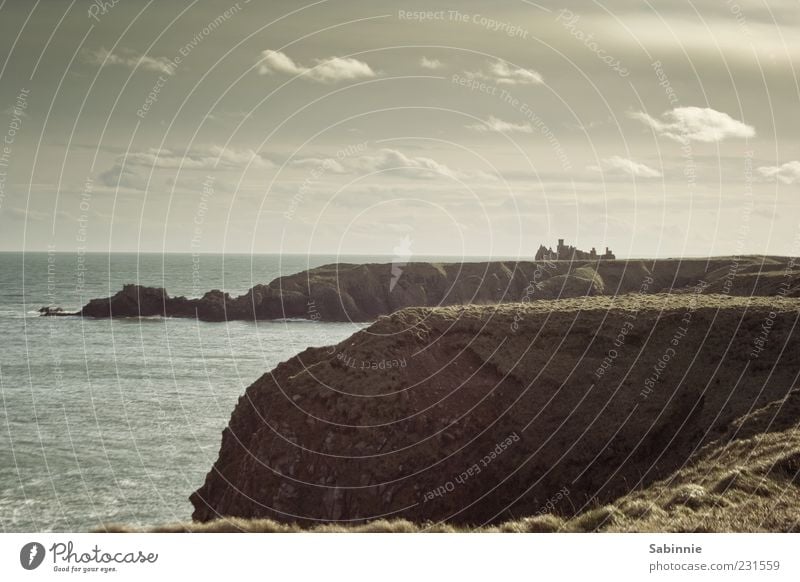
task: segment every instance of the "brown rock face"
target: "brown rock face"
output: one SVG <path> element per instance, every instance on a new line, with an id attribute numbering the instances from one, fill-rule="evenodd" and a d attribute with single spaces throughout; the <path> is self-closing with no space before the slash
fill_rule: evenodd
<path id="1" fill-rule="evenodd" d="M 702 277 L 710 284 L 704 291 L 732 295 L 782 295 L 792 297 L 800 295 L 800 270 L 788 258 L 748 257 L 739 259 L 706 259 L 637 261 L 551 262 L 409 263 L 400 267 L 387 264 L 333 264 L 277 279 L 266 285 L 258 285 L 236 298 L 217 290 L 210 291 L 200 298 L 170 297 L 164 289 L 129 284 L 112 297 L 93 300 L 77 313 L 67 313 L 51 307 L 41 308 L 42 315 L 81 315 L 94 318 L 152 316 L 189 317 L 209 321 L 297 318 L 330 321 L 369 321 L 406 307 L 429 307 L 474 304 L 482 305 L 548 299 L 646 292 L 684 292 Z"/>
<path id="2" fill-rule="evenodd" d="M 701 285 L 684 294 L 570 299 L 495 306 L 401 310 L 333 347 L 306 350 L 256 381 L 240 399 L 223 434 L 219 457 L 202 487 L 191 496 L 195 520 L 206 521 L 220 516 L 267 517 L 286 522 L 355 522 L 385 517 L 481 524 L 548 511 L 570 516 L 592 502 L 604 503 L 674 472 L 703 444 L 724 436 L 733 420 L 785 397 L 800 372 L 797 325 L 800 301 L 791 299 L 741 298 L 701 294 Z"/>

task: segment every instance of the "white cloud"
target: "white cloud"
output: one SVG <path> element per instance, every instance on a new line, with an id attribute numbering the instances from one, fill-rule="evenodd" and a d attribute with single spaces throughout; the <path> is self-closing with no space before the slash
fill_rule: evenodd
<path id="1" fill-rule="evenodd" d="M 493 181 L 496 177 L 486 172 L 480 171 L 463 171 L 454 169 L 429 157 L 421 156 L 410 156 L 396 149 L 382 148 L 373 154 L 339 160 L 331 158 L 312 158 L 298 159 L 293 162 L 296 166 L 312 168 L 316 167 L 332 174 L 354 174 L 390 171 L 401 174 L 408 178 L 417 179 L 430 179 L 444 176 L 453 179 L 462 180 L 479 178 L 478 179 Z"/>
<path id="2" fill-rule="evenodd" d="M 264 50 L 258 63 L 258 72 L 263 75 L 277 73 L 292 75 L 302 75 L 311 80 L 323 83 L 330 83 L 340 81 L 375 77 L 376 74 L 367 63 L 351 58 L 332 57 L 327 59 L 316 59 L 314 67 L 306 67 L 295 63 L 292 59 L 282 52 L 270 50 Z"/>
<path id="3" fill-rule="evenodd" d="M 534 70 L 515 67 L 503 61 L 496 61 L 489 64 L 489 72 L 478 71 L 474 72 L 467 71 L 465 74 L 470 77 L 491 81 L 500 85 L 529 85 L 542 84 L 544 81 L 542 75 Z"/>
<path id="4" fill-rule="evenodd" d="M 412 177 L 431 176 L 437 175 L 455 178 L 460 174 L 452 170 L 447 166 L 427 157 L 420 156 L 416 157 L 410 157 L 397 150 L 385 148 L 378 151 L 376 155 L 363 156 L 355 161 L 355 165 L 362 171 L 369 172 L 388 170 L 400 170 Z"/>
<path id="5" fill-rule="evenodd" d="M 602 159 L 599 166 L 589 166 L 588 169 L 599 172 L 620 173 L 635 177 L 646 178 L 657 178 L 662 176 L 661 172 L 644 164 L 636 162 L 632 160 L 618 156 L 611 156 L 613 157 Z"/>
<path id="6" fill-rule="evenodd" d="M 273 167 L 273 162 L 251 149 L 236 149 L 213 146 L 207 149 L 190 151 L 182 154 L 165 149 L 160 150 L 152 148 L 142 152 L 130 153 L 124 157 L 126 165 L 149 167 L 164 169 L 203 170 L 226 169 L 238 169 L 247 167 L 262 168 Z"/>
<path id="7" fill-rule="evenodd" d="M 488 131 L 506 133 L 516 132 L 525 133 L 532 133 L 534 128 L 528 123 L 517 124 L 503 120 L 491 115 L 487 121 L 475 124 L 467 125 L 467 128 L 477 131 L 486 132 Z"/>
<path id="8" fill-rule="evenodd" d="M 107 66 L 112 65 L 121 66 L 132 69 L 140 68 L 146 70 L 158 72 L 169 75 L 175 74 L 175 67 L 171 60 L 165 57 L 153 57 L 145 55 L 140 55 L 132 51 L 127 50 L 123 50 L 118 53 L 112 53 L 104 48 L 94 51 L 86 51 L 84 55 L 87 62 L 100 66 Z"/>
<path id="9" fill-rule="evenodd" d="M 9 208 L 5 208 L 0 216 L 11 216 L 15 218 L 25 220 L 29 222 L 34 222 L 43 221 L 47 219 L 52 220 L 54 215 L 27 208 L 29 209 L 21 208 L 11 207 Z M 63 217 L 67 214 L 63 212 L 60 212 L 56 215 Z"/>
<path id="10" fill-rule="evenodd" d="M 125 188 L 144 191 L 146 190 L 147 178 L 128 166 L 124 168 L 122 164 L 118 163 L 111 168 L 99 174 L 98 179 L 100 183 L 110 188 Z"/>
<path id="11" fill-rule="evenodd" d="M 225 192 L 230 193 L 237 192 L 236 184 L 221 180 L 214 176 L 212 182 L 209 182 L 209 176 L 202 174 L 184 174 L 180 176 L 168 176 L 165 182 L 168 187 L 177 191 L 200 192 L 210 187 L 215 192 Z"/>
<path id="12" fill-rule="evenodd" d="M 437 59 L 429 59 L 423 56 L 420 62 L 420 64 L 423 68 L 431 70 L 436 70 L 444 67 L 443 63 Z"/>
<path id="13" fill-rule="evenodd" d="M 300 158 L 293 160 L 292 164 L 299 167 L 314 169 L 318 169 L 322 171 L 330 172 L 336 174 L 343 174 L 348 173 L 348 171 L 341 162 L 333 158 L 318 158 L 313 157 L 309 158 Z"/>
<path id="14" fill-rule="evenodd" d="M 661 119 L 657 119 L 643 112 L 633 112 L 628 115 L 634 119 L 641 121 L 653 129 L 659 135 L 684 143 L 691 141 L 708 142 L 718 142 L 728 138 L 742 138 L 755 136 L 754 128 L 739 121 L 722 112 L 710 108 L 690 107 L 680 107 L 664 113 Z"/>
<path id="15" fill-rule="evenodd" d="M 503 61 L 497 61 L 489 66 L 491 74 L 495 76 L 499 84 L 519 85 L 538 84 L 543 84 L 543 76 L 534 70 L 514 67 Z"/>
<path id="16" fill-rule="evenodd" d="M 778 166 L 763 166 L 758 168 L 759 173 L 763 176 L 767 178 L 775 179 L 785 184 L 791 184 L 800 181 L 800 161 L 790 161 Z"/>
<path id="17" fill-rule="evenodd" d="M 165 149 L 160 150 L 153 148 L 140 152 L 133 152 L 117 157 L 114 166 L 98 175 L 98 181 L 108 187 L 121 187 L 145 191 L 147 182 L 147 171 L 139 171 L 143 168 L 165 170 L 238 170 L 246 168 L 271 168 L 275 165 L 268 159 L 251 149 L 235 149 L 213 146 L 207 149 L 190 151 L 182 154 Z M 168 181 L 169 186 L 176 183 L 172 177 L 172 182 Z"/>

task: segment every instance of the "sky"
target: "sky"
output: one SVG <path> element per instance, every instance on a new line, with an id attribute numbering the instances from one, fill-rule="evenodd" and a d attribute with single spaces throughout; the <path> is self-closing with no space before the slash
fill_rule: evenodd
<path id="1" fill-rule="evenodd" d="M 461 0 L 457 2 L 317 1 L 172 1 L 0 0 L 0 251 L 378 254 L 528 257 L 561 237 L 582 249 L 610 247 L 621 258 L 760 254 L 800 255 L 800 85 L 794 65 L 800 56 L 800 13 L 796 0 L 592 1 Z"/>

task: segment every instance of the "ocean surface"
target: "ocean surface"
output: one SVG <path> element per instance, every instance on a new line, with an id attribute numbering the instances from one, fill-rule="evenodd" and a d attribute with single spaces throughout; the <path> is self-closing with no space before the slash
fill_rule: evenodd
<path id="1" fill-rule="evenodd" d="M 222 432 L 241 393 L 258 377 L 307 347 L 336 344 L 361 328 L 363 324 L 292 321 L 205 323 L 187 319 L 155 318 L 112 320 L 38 317 L 37 309 L 48 304 L 75 310 L 92 298 L 110 296 L 127 283 L 165 287 L 171 295 L 199 296 L 208 289 L 222 289 L 237 296 L 256 284 L 332 262 L 391 262 L 391 257 L 350 257 L 283 255 L 213 255 L 0 253 L 0 527 L 0 531 L 87 531 L 108 522 L 140 526 L 190 520 L 192 509 L 187 497 L 200 486 L 216 458 Z"/>

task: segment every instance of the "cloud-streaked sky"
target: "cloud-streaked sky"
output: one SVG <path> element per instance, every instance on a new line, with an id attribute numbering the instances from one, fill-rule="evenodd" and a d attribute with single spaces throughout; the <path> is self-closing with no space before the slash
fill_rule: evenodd
<path id="1" fill-rule="evenodd" d="M 121 0 L 117 3 L 4 0 L 0 12 L 0 250 L 191 251 L 391 254 L 400 241 L 410 240 L 413 254 L 525 256 L 561 237 L 585 248 L 610 246 L 622 257 L 741 254 L 800 255 L 800 86 L 794 65 L 800 62 L 800 13 L 796 0 L 739 0 L 732 2 L 523 1 L 478 2 L 294 1 L 249 2 Z"/>

